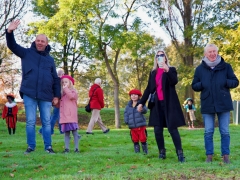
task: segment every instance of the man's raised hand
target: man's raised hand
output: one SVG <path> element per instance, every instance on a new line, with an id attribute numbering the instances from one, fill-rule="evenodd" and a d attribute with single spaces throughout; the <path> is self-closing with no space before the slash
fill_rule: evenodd
<path id="1" fill-rule="evenodd" d="M 14 20 L 16 21 L 13 20 L 9 25 L 7 31 L 9 33 L 10 33 L 16 29 L 17 29 L 18 25 L 20 24 L 20 20 Z"/>

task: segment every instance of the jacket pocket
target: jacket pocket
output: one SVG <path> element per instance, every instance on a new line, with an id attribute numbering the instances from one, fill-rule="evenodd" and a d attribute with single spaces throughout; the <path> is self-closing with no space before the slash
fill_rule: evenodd
<path id="1" fill-rule="evenodd" d="M 229 91 L 221 90 L 220 93 L 221 91 L 221 96 L 225 98 L 225 97 L 229 97 L 230 96 L 230 92 Z"/>
<path id="2" fill-rule="evenodd" d="M 202 92 L 200 96 L 201 100 L 203 100 L 207 98 L 209 96 L 210 92 L 208 91 L 204 92 Z"/>

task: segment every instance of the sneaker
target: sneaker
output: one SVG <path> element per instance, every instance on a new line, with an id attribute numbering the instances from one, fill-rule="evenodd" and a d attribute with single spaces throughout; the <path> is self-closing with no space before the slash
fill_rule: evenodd
<path id="1" fill-rule="evenodd" d="M 51 154 L 55 154 L 55 153 L 51 147 L 50 147 L 44 151 L 48 152 L 47 153 Z"/>
<path id="2" fill-rule="evenodd" d="M 76 153 L 80 153 L 81 152 L 77 149 L 76 148 L 74 152 Z"/>
<path id="3" fill-rule="evenodd" d="M 95 133 L 91 132 L 86 132 L 86 134 L 92 134 L 93 135 Z"/>
<path id="4" fill-rule="evenodd" d="M 28 154 L 32 152 L 33 151 L 35 151 L 29 147 L 28 147 L 26 151 L 25 150 L 24 154 Z"/>
<path id="5" fill-rule="evenodd" d="M 69 149 L 66 149 L 62 152 L 66 154 L 70 152 Z"/>
<path id="6" fill-rule="evenodd" d="M 106 130 L 102 133 L 106 133 L 105 134 L 109 132 L 111 130 L 109 129 Z"/>

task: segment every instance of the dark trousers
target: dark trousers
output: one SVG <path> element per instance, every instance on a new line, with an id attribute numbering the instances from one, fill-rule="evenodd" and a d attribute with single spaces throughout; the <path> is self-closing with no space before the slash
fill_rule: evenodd
<path id="1" fill-rule="evenodd" d="M 155 137 L 158 147 L 159 151 L 159 153 L 161 149 L 165 149 L 165 145 L 164 141 L 163 130 L 164 130 L 163 127 L 158 126 L 154 126 L 154 129 Z M 176 151 L 178 150 L 182 150 L 182 147 L 180 135 L 178 129 L 176 128 L 177 129 L 173 129 L 169 130 L 168 128 L 168 130 L 172 138 L 174 145 L 176 149 Z"/>

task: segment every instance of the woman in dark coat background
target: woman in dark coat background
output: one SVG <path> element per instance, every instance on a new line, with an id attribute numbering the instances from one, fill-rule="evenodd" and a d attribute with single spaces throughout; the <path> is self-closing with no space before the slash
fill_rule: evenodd
<path id="1" fill-rule="evenodd" d="M 174 67 L 170 67 L 168 59 L 164 51 L 159 50 L 156 54 L 154 61 L 154 65 L 153 69 L 150 73 L 149 77 L 148 84 L 140 101 L 138 107 L 138 111 L 142 111 L 142 107 L 144 106 L 146 102 L 149 98 L 149 95 L 155 93 L 154 102 L 154 106 L 150 110 L 149 125 L 154 127 L 155 138 L 158 146 L 159 152 L 159 159 L 166 159 L 166 152 L 163 133 L 164 127 L 167 127 L 169 132 L 170 133 L 175 147 L 179 162 L 184 162 L 185 160 L 183 153 L 182 145 L 180 135 L 178 129 L 178 127 L 186 125 L 180 103 L 174 86 L 178 83 L 177 72 Z"/>

